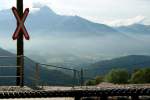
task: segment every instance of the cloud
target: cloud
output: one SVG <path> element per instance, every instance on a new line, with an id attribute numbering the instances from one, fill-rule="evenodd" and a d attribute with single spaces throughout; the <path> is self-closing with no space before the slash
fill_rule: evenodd
<path id="1" fill-rule="evenodd" d="M 150 24 L 150 15 L 148 10 L 150 7 L 150 3 L 148 3 L 149 0 L 94 0 L 86 2 L 88 1 L 86 0 L 24 0 L 24 8 L 30 8 L 32 12 L 34 12 L 44 5 L 46 5 L 53 9 L 57 14 L 66 15 L 77 15 L 90 20 L 101 23 L 107 24 L 113 26 L 127 25 L 135 23 L 143 23 L 143 21 L 144 19 L 144 25 L 145 24 Z M 0 5 L 1 3 L 0 10 L 5 9 L 10 9 L 11 7 L 16 5 L 16 0 L 0 0 Z M 132 18 L 129 18 L 131 16 L 135 16 L 137 17 Z M 142 14 L 143 16 L 138 16 L 136 15 Z M 144 16 L 148 16 L 147 17 L 147 19 L 145 21 L 145 17 Z M 121 18 L 127 18 L 129 19 L 120 19 Z M 114 19 L 112 20 L 107 20 L 109 19 Z M 119 17 L 119 20 L 118 18 Z"/>
<path id="2" fill-rule="evenodd" d="M 107 20 L 102 23 L 112 26 L 126 26 L 134 24 L 141 24 L 145 21 L 146 17 L 144 16 L 138 16 L 130 18 L 126 19 L 122 19 L 112 20 L 107 21 L 109 20 Z"/>
<path id="3" fill-rule="evenodd" d="M 45 5 L 39 2 L 35 3 L 34 2 L 32 7 L 35 8 L 40 8 L 44 6 L 45 6 Z"/>

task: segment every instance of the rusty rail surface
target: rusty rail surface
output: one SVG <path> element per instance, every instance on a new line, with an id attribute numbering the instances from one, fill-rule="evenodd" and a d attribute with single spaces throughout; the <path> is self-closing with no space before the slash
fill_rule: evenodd
<path id="1" fill-rule="evenodd" d="M 0 91 L 0 98 L 40 98 L 57 97 L 76 97 L 74 98 L 79 97 L 104 97 L 108 96 L 106 97 L 113 96 L 130 96 L 134 97 L 141 96 L 150 96 L 150 88 L 109 88 L 105 89 L 105 88 L 101 89 L 99 88 L 100 89 L 93 88 L 87 89 L 83 88 L 85 89 L 79 88 L 81 89 L 77 88 L 79 89 L 67 89 L 61 90 L 63 89 L 59 90 L 28 90 L 14 91 L 16 90 L 10 91 Z"/>

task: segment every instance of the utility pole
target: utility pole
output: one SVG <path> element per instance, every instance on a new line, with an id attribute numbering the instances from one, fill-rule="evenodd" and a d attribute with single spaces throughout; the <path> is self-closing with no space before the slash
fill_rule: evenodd
<path id="1" fill-rule="evenodd" d="M 24 44 L 23 37 L 23 33 L 24 32 L 20 31 L 17 41 L 17 64 L 18 68 L 17 66 L 17 73 L 16 71 L 17 76 L 21 76 L 19 77 L 17 77 L 16 80 L 16 85 L 19 86 L 23 87 L 24 85 L 24 76 L 23 78 L 24 74 Z M 23 16 L 23 0 L 17 0 L 17 8 L 18 14 L 20 18 Z M 18 22 L 17 24 L 19 24 Z"/>

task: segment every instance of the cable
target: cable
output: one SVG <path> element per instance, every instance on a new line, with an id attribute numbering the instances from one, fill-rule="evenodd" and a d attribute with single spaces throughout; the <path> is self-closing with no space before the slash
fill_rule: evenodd
<path id="1" fill-rule="evenodd" d="M 68 70 L 77 71 L 79 70 L 69 68 L 61 67 L 53 65 L 46 64 L 42 64 L 38 63 L 41 65 L 48 66 L 56 68 L 64 69 Z"/>

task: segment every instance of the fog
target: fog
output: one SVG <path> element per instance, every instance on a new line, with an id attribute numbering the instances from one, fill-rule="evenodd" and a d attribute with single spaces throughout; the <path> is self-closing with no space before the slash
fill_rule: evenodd
<path id="1" fill-rule="evenodd" d="M 27 41 L 25 39 L 25 55 L 31 57 L 31 58 L 40 62 L 49 63 L 70 63 L 74 64 L 91 63 L 101 60 L 107 59 L 111 59 L 117 57 L 129 55 L 150 55 L 150 45 L 149 47 L 150 40 L 150 36 L 148 35 L 135 35 L 127 34 L 125 35 L 113 35 L 101 36 L 95 37 L 97 36 L 85 37 L 68 37 L 48 36 L 41 36 L 31 35 L 31 40 Z M 0 37 L 0 45 L 1 47 L 14 53 L 16 52 L 16 41 L 12 40 L 11 37 L 6 36 L 8 37 L 2 36 L 4 37 Z"/>

